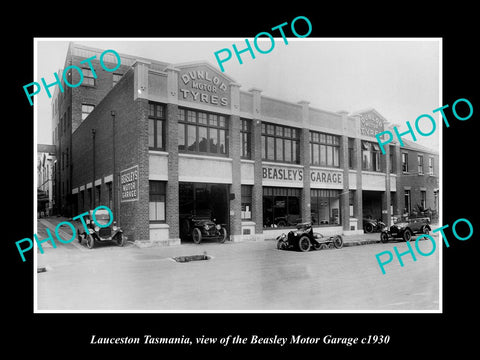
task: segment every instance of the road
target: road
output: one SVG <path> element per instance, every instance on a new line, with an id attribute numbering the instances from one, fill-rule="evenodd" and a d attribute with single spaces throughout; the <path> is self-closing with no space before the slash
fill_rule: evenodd
<path id="1" fill-rule="evenodd" d="M 439 310 L 439 250 L 427 257 L 418 256 L 415 263 L 409 255 L 402 258 L 406 266 L 401 267 L 396 259 L 386 266 L 386 275 L 382 274 L 375 257 L 377 253 L 397 247 L 400 253 L 408 249 L 403 241 L 315 251 L 307 253 L 277 250 L 274 241 L 268 241 L 218 244 L 219 243 L 185 244 L 180 246 L 139 248 L 130 243 L 124 247 L 102 245 L 90 250 L 76 241 L 70 244 L 59 244 L 57 248 L 46 247 L 44 254 L 37 253 L 37 267 L 46 267 L 47 271 L 37 274 L 37 310 L 180 310 L 304 310 Z M 176 263 L 171 257 L 205 253 L 211 256 L 211 260 Z M 420 246 L 427 253 L 428 241 Z M 42 231 L 40 224 L 38 234 Z"/>

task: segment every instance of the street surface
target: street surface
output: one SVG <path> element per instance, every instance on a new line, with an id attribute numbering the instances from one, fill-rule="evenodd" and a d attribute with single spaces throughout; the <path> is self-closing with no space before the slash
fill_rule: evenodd
<path id="1" fill-rule="evenodd" d="M 45 267 L 48 271 L 37 274 L 37 310 L 44 310 L 286 310 L 439 310 L 439 261 L 438 238 L 437 249 L 433 255 L 426 257 L 416 254 L 416 263 L 409 254 L 402 257 L 405 267 L 400 266 L 395 256 L 391 264 L 385 265 L 386 275 L 382 274 L 375 257 L 377 253 L 397 247 L 400 253 L 407 250 L 406 244 L 399 241 L 314 251 L 306 253 L 276 250 L 276 241 L 267 241 L 218 244 L 213 242 L 165 247 L 138 248 L 130 242 L 124 247 L 101 244 L 90 251 L 76 240 L 68 244 L 57 243 L 57 249 L 46 244 L 44 254 L 37 253 L 37 267 Z M 205 254 L 213 257 L 209 260 L 177 263 L 171 257 Z M 37 232 L 40 239 L 46 238 L 45 224 L 40 218 Z M 425 253 L 432 249 L 429 241 L 421 240 L 420 247 Z M 372 239 L 379 239 L 379 233 L 369 234 Z"/>

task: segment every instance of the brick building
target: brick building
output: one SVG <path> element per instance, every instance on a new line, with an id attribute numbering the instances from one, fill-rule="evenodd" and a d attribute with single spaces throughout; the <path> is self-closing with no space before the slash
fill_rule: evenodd
<path id="1" fill-rule="evenodd" d="M 58 157 L 63 159 L 57 171 L 57 194 L 61 208 L 74 215 L 101 204 L 109 206 L 130 240 L 174 244 L 184 240 L 182 229 L 184 217 L 189 214 L 197 215 L 206 213 L 227 224 L 231 240 L 271 238 L 300 221 L 312 221 L 325 234 L 361 231 L 363 217 L 370 216 L 390 222 L 392 217 L 414 212 L 416 205 L 438 210 L 439 154 L 407 140 L 403 148 L 396 142 L 388 146 L 387 155 L 382 155 L 374 135 L 392 125 L 374 109 L 351 114 L 341 111 L 336 113 L 311 107 L 307 101 L 293 103 L 267 97 L 258 89 L 240 90 L 240 84 L 206 62 L 171 64 L 121 54 L 121 66 L 115 73 L 105 72 L 93 61 L 99 79 L 87 78 L 87 83 L 54 96 L 54 136 Z M 100 54 L 102 50 L 71 44 L 65 64 L 79 64 L 82 59 Z"/>

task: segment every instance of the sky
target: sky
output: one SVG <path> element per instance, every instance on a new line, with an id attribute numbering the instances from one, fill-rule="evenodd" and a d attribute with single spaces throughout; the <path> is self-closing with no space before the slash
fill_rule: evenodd
<path id="1" fill-rule="evenodd" d="M 439 39 L 397 39 L 381 38 L 377 39 L 289 38 L 287 45 L 282 38 L 277 38 L 271 52 L 263 55 L 254 49 L 256 58 L 252 59 L 248 52 L 242 54 L 243 65 L 239 63 L 235 56 L 223 64 L 225 73 L 241 85 L 241 90 L 257 88 L 262 90 L 262 95 L 296 103 L 303 100 L 309 101 L 311 107 L 332 111 L 346 110 L 350 113 L 366 109 L 373 108 L 391 123 L 396 124 L 400 132 L 407 130 L 406 120 L 413 126 L 417 117 L 427 113 L 437 120 L 437 130 L 428 137 L 417 136 L 417 144 L 438 150 L 441 125 L 440 114 L 431 111 L 441 106 L 441 44 Z M 232 43 L 240 50 L 245 48 L 245 38 L 196 39 L 169 38 L 165 39 L 36 38 L 37 48 L 33 81 L 40 82 L 43 76 L 48 84 L 54 81 L 53 73 L 63 68 L 69 41 L 102 49 L 112 49 L 118 52 L 175 64 L 196 61 L 206 61 L 221 71 L 213 53 L 225 48 L 232 50 Z M 43 89 L 34 99 L 37 116 L 37 143 L 52 144 L 51 125 L 51 101 Z M 266 38 L 258 42 L 260 49 L 268 49 L 271 45 L 270 40 Z M 419 127 L 427 133 L 432 126 L 425 123 Z M 410 135 L 406 135 L 404 139 L 411 140 Z"/>

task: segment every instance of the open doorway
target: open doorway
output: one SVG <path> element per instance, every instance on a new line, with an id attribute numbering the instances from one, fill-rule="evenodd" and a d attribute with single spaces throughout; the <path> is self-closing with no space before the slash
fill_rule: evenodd
<path id="1" fill-rule="evenodd" d="M 203 219 L 207 218 L 221 224 L 225 225 L 229 233 L 229 219 L 228 184 L 191 183 L 179 182 L 179 211 L 180 237 L 182 242 L 188 242 L 192 241 L 191 237 L 190 224 L 192 218 Z"/>

